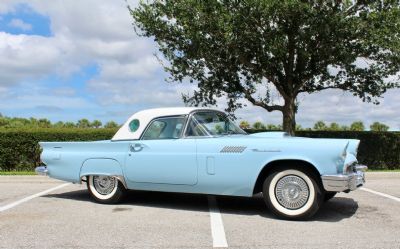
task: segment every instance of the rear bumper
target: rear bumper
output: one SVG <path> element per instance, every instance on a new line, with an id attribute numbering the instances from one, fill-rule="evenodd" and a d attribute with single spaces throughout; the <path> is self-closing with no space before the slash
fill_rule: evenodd
<path id="1" fill-rule="evenodd" d="M 322 180 L 323 186 L 326 191 L 333 192 L 348 192 L 357 189 L 357 188 L 362 186 L 365 182 L 365 173 L 363 173 L 367 170 L 367 166 L 361 165 L 356 165 L 355 167 L 356 171 L 352 173 L 347 174 L 329 175 L 322 175 Z"/>
<path id="2" fill-rule="evenodd" d="M 35 170 L 36 174 L 40 175 L 44 175 L 44 176 L 48 175 L 48 170 L 46 166 L 38 166 L 40 167 L 36 167 Z"/>

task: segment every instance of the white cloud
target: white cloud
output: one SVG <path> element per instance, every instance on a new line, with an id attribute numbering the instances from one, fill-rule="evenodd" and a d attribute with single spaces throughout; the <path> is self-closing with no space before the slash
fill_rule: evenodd
<path id="1" fill-rule="evenodd" d="M 14 12 L 17 4 L 26 4 L 35 11 L 50 18 L 52 37 L 46 37 L 34 35 L 16 35 L 0 32 L 0 86 L 11 86 L 29 80 L 36 80 L 52 74 L 67 76 L 77 72 L 85 65 L 98 64 L 101 77 L 96 78 L 101 81 L 116 81 L 122 78 L 148 77 L 154 75 L 155 70 L 161 70 L 161 67 L 152 56 L 155 48 L 151 42 L 144 38 L 140 38 L 136 36 L 131 25 L 132 20 L 126 7 L 126 1 L 104 1 L 100 4 L 95 0 L 90 0 L 77 2 L 72 0 L 68 1 L 25 1 L 21 0 L 13 1 L 6 0 L 6 3 L 0 3 L 1 12 Z M 19 23 L 14 20 L 14 24 Z"/>
<path id="2" fill-rule="evenodd" d="M 15 18 L 11 20 L 8 24 L 8 26 L 20 29 L 24 31 L 28 31 L 32 30 L 32 25 L 28 23 L 27 23 L 20 19 Z"/>
<path id="3" fill-rule="evenodd" d="M 74 96 L 76 94 L 76 90 L 74 88 L 70 87 L 60 87 L 58 88 L 52 89 L 51 93 L 58 96 Z"/>
<path id="4" fill-rule="evenodd" d="M 48 38 L 40 36 L 28 35 L 12 35 L 4 32 L 0 32 L 0 85 L 5 86 L 9 86 L 20 82 L 24 80 L 32 79 L 36 80 L 56 71 L 57 67 L 62 63 L 58 60 L 62 55 L 64 51 L 61 45 L 55 46 L 55 38 Z"/>
<path id="5" fill-rule="evenodd" d="M 67 108 L 74 109 L 78 109 L 84 106 L 86 108 L 90 107 L 94 107 L 94 105 L 83 98 L 77 97 L 64 97 L 41 94 L 31 94 L 27 95 L 23 94 L 20 94 L 11 99 L 6 99 L 8 100 L 0 102 L 0 109 L 4 110 L 17 109 L 23 109 L 44 106 L 51 106 L 57 108 L 63 109 Z"/>

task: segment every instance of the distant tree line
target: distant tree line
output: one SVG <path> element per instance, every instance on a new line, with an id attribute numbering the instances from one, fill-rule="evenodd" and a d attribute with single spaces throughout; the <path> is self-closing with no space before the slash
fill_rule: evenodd
<path id="1" fill-rule="evenodd" d="M 304 130 L 327 131 L 365 131 L 366 129 L 364 123 L 361 121 L 357 121 L 353 122 L 350 126 L 343 125 L 333 122 L 329 124 L 322 121 L 317 121 L 312 128 L 304 128 L 299 125 L 296 125 L 296 130 Z M 252 125 L 247 121 L 244 120 L 240 122 L 239 126 L 243 129 L 267 130 L 273 130 L 282 131 L 282 125 L 266 124 L 259 121 L 255 122 Z M 391 128 L 389 126 L 383 123 L 375 122 L 369 126 L 371 131 L 387 131 Z"/>
<path id="2" fill-rule="evenodd" d="M 7 117 L 0 114 L 0 128 L 116 128 L 120 126 L 114 121 L 110 121 L 104 124 L 100 120 L 96 120 L 90 121 L 85 118 L 81 119 L 76 122 L 66 122 L 60 121 L 53 123 L 49 120 L 45 118 L 37 119 L 33 117 L 29 118 Z"/>
<path id="3" fill-rule="evenodd" d="M 30 118 L 25 118 L 11 117 L 3 116 L 0 112 L 0 128 L 118 128 L 120 125 L 113 121 L 109 121 L 103 125 L 103 123 L 99 120 L 90 121 L 85 118 L 81 119 L 76 122 L 66 122 L 60 121 L 53 123 L 49 120 L 45 118 L 37 119 L 32 117 Z M 312 128 L 304 128 L 300 125 L 296 124 L 296 130 L 300 131 L 301 130 L 332 131 L 366 131 L 365 124 L 361 121 L 355 121 L 349 126 L 343 125 L 333 122 L 329 124 L 322 121 L 317 121 Z M 283 130 L 282 125 L 267 124 L 257 121 L 252 124 L 245 120 L 242 120 L 239 125 L 243 129 L 268 130 L 274 130 L 279 131 Z M 383 123 L 375 122 L 369 126 L 371 131 L 387 131 L 391 128 Z"/>

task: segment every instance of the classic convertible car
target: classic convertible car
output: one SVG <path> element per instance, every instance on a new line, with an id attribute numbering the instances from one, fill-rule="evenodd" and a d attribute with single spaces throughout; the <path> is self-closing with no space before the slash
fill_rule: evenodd
<path id="1" fill-rule="evenodd" d="M 253 134 L 247 134 L 228 118 L 226 114 L 217 110 L 196 108 L 161 108 L 141 111 L 130 117 L 111 140 L 88 142 L 39 142 L 42 149 L 41 159 L 45 166 L 36 168 L 37 174 L 46 174 L 54 178 L 75 183 L 86 182 L 89 191 L 94 200 L 101 203 L 117 203 L 126 193 L 128 189 L 154 191 L 197 193 L 214 195 L 249 196 L 262 192 L 266 204 L 273 213 L 282 218 L 291 219 L 307 219 L 316 213 L 325 200 L 332 198 L 338 192 L 349 192 L 363 185 L 366 166 L 358 165 L 356 157 L 359 140 L 345 139 L 317 139 L 292 137 L 283 132 L 264 132 Z"/>

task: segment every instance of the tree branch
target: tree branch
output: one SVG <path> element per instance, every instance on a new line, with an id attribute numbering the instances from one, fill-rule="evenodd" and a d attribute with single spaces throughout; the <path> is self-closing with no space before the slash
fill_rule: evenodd
<path id="1" fill-rule="evenodd" d="M 258 106 L 263 108 L 269 112 L 276 111 L 283 111 L 283 106 L 277 105 L 269 105 L 262 101 L 259 101 L 253 98 L 248 90 L 244 90 L 245 96 L 246 99 L 253 104 L 253 105 Z"/>
<path id="2" fill-rule="evenodd" d="M 310 90 L 313 92 L 316 91 L 320 91 L 328 89 L 342 89 L 338 86 L 328 86 L 324 87 L 316 87 Z M 306 92 L 310 92 L 311 91 L 303 90 L 298 90 L 298 93 Z"/>

